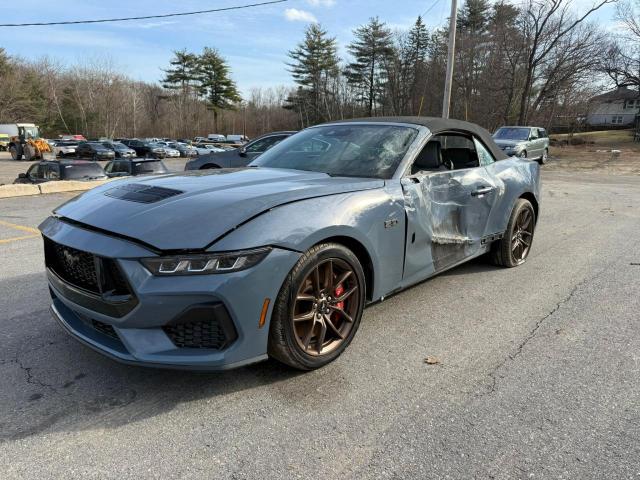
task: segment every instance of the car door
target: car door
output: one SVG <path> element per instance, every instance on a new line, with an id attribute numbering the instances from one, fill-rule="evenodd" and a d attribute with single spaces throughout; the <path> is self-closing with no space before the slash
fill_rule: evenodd
<path id="1" fill-rule="evenodd" d="M 537 128 L 530 128 L 529 140 L 528 157 L 533 158 L 539 158 L 542 154 L 541 142 L 539 136 Z"/>
<path id="2" fill-rule="evenodd" d="M 457 162 L 462 168 L 449 164 L 455 168 L 449 170 L 441 168 L 436 171 L 418 171 L 402 179 L 407 225 L 405 253 L 404 280 L 413 281 L 426 277 L 476 255 L 483 251 L 483 240 L 489 216 L 494 203 L 495 185 L 484 166 L 480 165 L 472 136 L 463 137 L 456 136 L 440 136 L 433 140 L 442 143 L 443 162 L 447 162 L 447 150 L 460 156 L 461 150 L 467 150 L 467 160 Z M 474 166 L 469 166 L 474 158 Z"/>

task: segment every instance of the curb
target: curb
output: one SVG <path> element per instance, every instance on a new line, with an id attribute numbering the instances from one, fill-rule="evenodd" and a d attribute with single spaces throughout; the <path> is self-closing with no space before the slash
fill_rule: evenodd
<path id="1" fill-rule="evenodd" d="M 20 184 L 0 185 L 0 199 L 5 198 L 9 198 L 23 196 L 30 196 L 43 194 L 69 192 L 82 191 L 86 191 L 111 181 L 114 179 L 106 179 L 108 180 L 86 181 L 60 181 L 48 182 L 36 185 L 26 184 Z"/>

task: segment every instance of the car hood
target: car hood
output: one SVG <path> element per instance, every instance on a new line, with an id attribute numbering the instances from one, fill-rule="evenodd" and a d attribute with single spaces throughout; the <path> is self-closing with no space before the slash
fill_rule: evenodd
<path id="1" fill-rule="evenodd" d="M 513 148 L 518 146 L 522 146 L 526 144 L 526 141 L 520 140 L 512 140 L 498 139 L 494 139 L 495 143 L 500 147 L 509 147 Z"/>
<path id="2" fill-rule="evenodd" d="M 151 177 L 120 180 L 103 185 L 73 199 L 56 209 L 55 214 L 73 221 L 130 238 L 149 245 L 158 250 L 197 250 L 206 248 L 214 242 L 240 225 L 268 210 L 280 205 L 315 197 L 379 188 L 384 185 L 384 180 L 340 177 L 330 177 L 326 174 L 283 169 L 257 168 L 244 168 L 195 171 Z M 144 190 L 154 186 L 153 195 L 145 195 Z"/>

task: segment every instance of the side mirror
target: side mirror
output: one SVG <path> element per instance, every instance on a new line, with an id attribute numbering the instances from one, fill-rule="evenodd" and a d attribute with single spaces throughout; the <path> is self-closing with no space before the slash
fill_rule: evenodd
<path id="1" fill-rule="evenodd" d="M 247 155 L 247 151 L 245 147 L 241 147 L 239 150 L 239 155 L 243 157 L 246 157 Z"/>
<path id="2" fill-rule="evenodd" d="M 18 174 L 18 178 L 19 178 L 23 179 L 28 178 L 26 173 L 20 173 Z"/>

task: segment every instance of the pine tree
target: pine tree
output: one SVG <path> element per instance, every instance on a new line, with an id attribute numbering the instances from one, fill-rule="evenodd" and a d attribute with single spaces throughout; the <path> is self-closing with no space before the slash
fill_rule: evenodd
<path id="1" fill-rule="evenodd" d="M 420 15 L 416 21 L 410 31 L 407 43 L 408 59 L 408 67 L 410 70 L 410 94 L 414 101 L 413 110 L 417 110 L 421 112 L 421 105 L 424 101 L 424 91 L 426 76 L 426 64 L 428 56 L 429 46 L 429 33 Z"/>
<path id="2" fill-rule="evenodd" d="M 386 77 L 384 68 L 394 53 L 391 31 L 376 17 L 370 19 L 369 23 L 353 31 L 355 38 L 348 47 L 348 51 L 353 55 L 355 61 L 348 65 L 345 72 L 348 82 L 361 90 L 361 96 L 368 106 L 368 114 L 372 117 L 377 100 L 383 94 Z"/>
<path id="3" fill-rule="evenodd" d="M 192 84 L 196 80 L 198 63 L 198 56 L 183 49 L 184 50 L 174 51 L 174 57 L 170 62 L 171 67 L 162 71 L 166 74 L 162 82 L 162 86 L 167 89 L 175 90 L 179 90 L 184 94 L 189 94 Z"/>
<path id="4" fill-rule="evenodd" d="M 488 0 L 466 0 L 461 10 L 458 14 L 457 26 L 459 31 L 468 33 L 471 35 L 477 35 L 485 33 L 491 19 L 491 6 Z"/>
<path id="5" fill-rule="evenodd" d="M 319 25 L 313 22 L 306 30 L 304 40 L 293 50 L 287 54 L 293 62 L 287 64 L 294 80 L 299 86 L 296 98 L 292 98 L 288 101 L 294 105 L 294 109 L 299 111 L 304 125 L 304 119 L 308 119 L 307 124 L 331 119 L 331 114 L 328 107 L 329 85 L 330 81 L 338 75 L 338 64 L 337 47 L 335 38 L 329 37 L 327 32 Z"/>
<path id="6" fill-rule="evenodd" d="M 198 57 L 197 66 L 197 86 L 199 94 L 206 98 L 209 108 L 214 112 L 214 126 L 217 133 L 218 131 L 218 115 L 221 110 L 233 109 L 236 103 L 241 102 L 241 97 L 237 89 L 235 82 L 229 77 L 230 71 L 226 62 L 220 55 L 216 49 L 205 47 L 203 53 Z"/>

